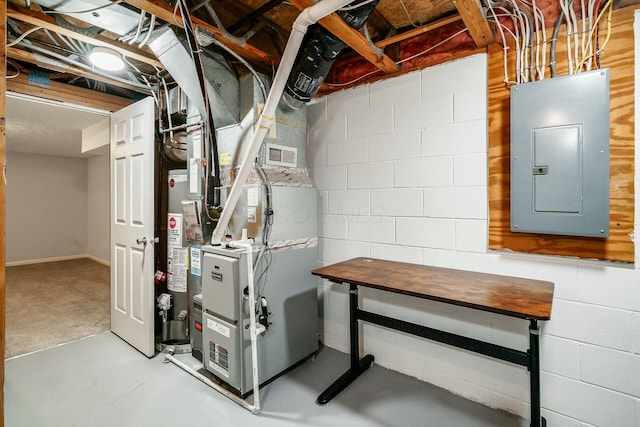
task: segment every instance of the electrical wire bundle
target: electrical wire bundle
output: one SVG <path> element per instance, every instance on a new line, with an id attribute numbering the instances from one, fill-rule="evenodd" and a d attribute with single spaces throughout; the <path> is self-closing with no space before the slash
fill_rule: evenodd
<path id="1" fill-rule="evenodd" d="M 544 15 L 534 0 L 510 0 L 503 2 L 486 1 L 490 21 L 495 23 L 503 44 L 504 72 L 504 83 L 510 85 L 545 79 L 548 64 L 551 77 L 557 77 L 557 44 L 559 40 L 559 32 L 562 22 L 566 23 L 566 34 L 563 40 L 566 44 L 566 57 L 568 73 L 572 74 L 599 68 L 599 55 L 603 52 L 611 33 L 612 0 L 580 0 L 581 19 L 579 20 L 573 0 L 559 0 L 560 13 L 553 27 L 550 44 L 547 40 L 546 25 Z M 512 36 L 515 53 L 515 77 L 511 79 L 508 65 L 508 56 L 510 49 L 506 35 Z M 606 15 L 607 33 L 603 44 L 598 47 L 598 29 Z M 547 49 L 549 49 L 549 62 L 547 65 Z M 506 17 L 510 21 L 510 25 L 504 22 Z"/>

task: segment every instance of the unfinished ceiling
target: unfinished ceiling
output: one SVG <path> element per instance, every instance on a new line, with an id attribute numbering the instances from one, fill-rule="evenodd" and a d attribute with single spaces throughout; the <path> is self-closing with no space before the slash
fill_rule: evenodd
<path id="1" fill-rule="evenodd" d="M 181 32 L 182 22 L 179 5 L 183 2 L 194 24 L 207 28 L 221 42 L 247 60 L 262 73 L 271 74 L 278 64 L 293 22 L 302 9 L 314 4 L 314 0 L 180 0 L 176 3 L 157 0 L 23 0 L 9 2 L 7 15 L 8 41 L 8 76 L 15 76 L 15 82 L 45 87 L 54 81 L 131 99 L 141 94 L 148 94 L 158 83 L 157 76 L 163 72 L 162 65 L 149 50 L 148 44 L 152 39 L 152 30 L 171 25 Z M 493 21 L 499 19 L 505 28 L 514 29 L 514 20 L 506 15 L 490 16 L 487 6 L 517 9 L 534 16 L 530 3 L 516 0 L 500 3 L 472 0 L 380 0 L 374 2 L 375 8 L 361 31 L 355 30 L 334 13 L 318 23 L 342 40 L 348 46 L 339 55 L 321 90 L 328 91 L 409 71 L 472 53 L 502 38 Z M 111 47 L 121 54 L 127 62 L 125 70 L 117 73 L 100 71 L 90 64 L 87 57 L 95 46 Z M 552 27 L 564 7 L 571 5 L 572 1 L 538 0 L 537 9 L 546 20 L 545 27 Z M 579 2 L 572 3 L 578 17 L 584 16 Z M 620 8 L 636 0 L 617 0 L 614 5 Z M 608 5 L 608 0 L 596 2 L 598 7 Z M 355 5 L 370 3 L 366 0 L 354 0 Z M 12 91 L 12 80 L 8 80 L 8 88 Z"/>

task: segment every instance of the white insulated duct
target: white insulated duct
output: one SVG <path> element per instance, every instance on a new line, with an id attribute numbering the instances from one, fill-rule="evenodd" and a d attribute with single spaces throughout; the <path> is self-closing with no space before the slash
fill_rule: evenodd
<path id="1" fill-rule="evenodd" d="M 352 2 L 354 0 L 323 0 L 303 10 L 293 23 L 292 30 L 286 46 L 262 112 L 257 122 L 257 129 L 253 136 L 249 147 L 243 159 L 242 164 L 228 196 L 223 210 L 216 227 L 212 234 L 211 245 L 220 245 L 225 232 L 244 186 L 253 167 L 253 163 L 268 132 L 273 122 L 275 112 L 285 87 L 289 75 L 292 69 L 298 52 L 301 46 L 308 27 L 319 20 Z"/>
<path id="2" fill-rule="evenodd" d="M 167 27 L 159 29 L 153 32 L 152 41 L 147 44 L 153 52 L 183 91 L 196 108 L 204 120 L 207 118 L 207 113 L 204 96 L 201 89 L 195 64 L 190 52 L 184 47 L 172 29 Z M 216 74 L 216 70 L 209 67 L 205 72 L 209 72 L 206 80 L 207 90 L 211 107 L 211 112 L 216 128 L 237 123 L 237 105 L 230 105 L 230 98 L 229 93 L 233 93 L 231 86 L 225 87 L 220 94 L 213 87 L 209 78 L 218 78 L 220 82 L 226 85 L 231 85 L 230 78 L 225 78 L 230 72 Z"/>
<path id="3" fill-rule="evenodd" d="M 205 106 L 204 98 L 197 79 L 197 72 L 192 58 L 189 53 L 181 44 L 173 30 L 167 27 L 154 32 L 154 39 L 149 45 L 150 48 L 169 72 L 176 82 L 194 105 L 202 117 L 206 118 L 207 114 Z M 214 90 L 208 90 L 210 94 Z"/>

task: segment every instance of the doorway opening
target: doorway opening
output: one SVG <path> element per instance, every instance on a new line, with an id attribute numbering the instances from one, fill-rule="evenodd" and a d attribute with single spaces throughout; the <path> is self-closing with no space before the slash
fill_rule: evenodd
<path id="1" fill-rule="evenodd" d="M 6 359 L 105 331 L 110 329 L 109 308 L 110 303 L 109 240 L 109 145 L 82 154 L 82 130 L 108 118 L 109 112 L 7 92 L 6 241 Z"/>

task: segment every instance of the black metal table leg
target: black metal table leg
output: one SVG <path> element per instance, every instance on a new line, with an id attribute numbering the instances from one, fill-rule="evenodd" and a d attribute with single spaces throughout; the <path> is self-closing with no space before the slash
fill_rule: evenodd
<path id="1" fill-rule="evenodd" d="M 541 417 L 540 386 L 539 346 L 539 328 L 536 320 L 530 320 L 529 335 L 530 340 L 529 357 L 530 384 L 531 404 L 531 427 L 544 427 L 546 424 L 546 420 Z"/>
<path id="2" fill-rule="evenodd" d="M 372 365 L 374 359 L 373 355 L 365 355 L 361 360 L 359 356 L 359 345 L 358 322 L 357 314 L 358 310 L 358 294 L 357 285 L 350 284 L 349 297 L 350 344 L 350 368 L 325 390 L 321 393 L 317 399 L 317 404 L 326 404 L 349 385 Z"/>

